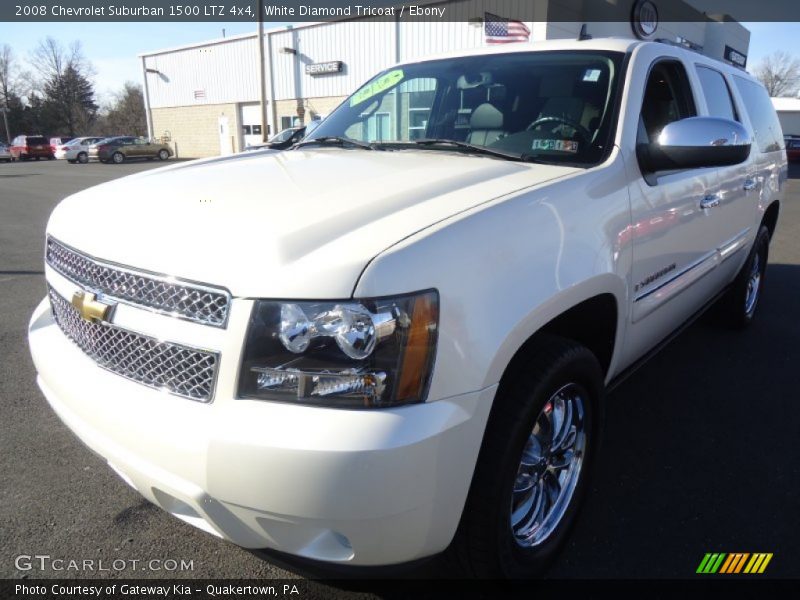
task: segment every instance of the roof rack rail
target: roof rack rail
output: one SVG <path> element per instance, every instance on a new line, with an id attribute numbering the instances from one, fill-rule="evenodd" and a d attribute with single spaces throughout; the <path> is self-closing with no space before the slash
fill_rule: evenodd
<path id="1" fill-rule="evenodd" d="M 703 52 L 703 46 L 702 46 L 684 38 L 679 37 L 677 41 L 670 40 L 665 38 L 660 38 L 653 40 L 656 42 L 686 49 L 700 54 L 705 57 L 714 59 L 715 57 L 710 57 Z M 736 63 L 729 59 L 725 58 L 716 58 L 716 60 L 719 60 L 724 63 L 738 68 L 746 72 L 746 67 Z"/>
<path id="2" fill-rule="evenodd" d="M 672 40 L 664 38 L 658 38 L 653 41 L 693 51 L 700 54 L 703 54 L 703 46 L 702 46 L 684 38 L 679 37 L 678 40 Z"/>

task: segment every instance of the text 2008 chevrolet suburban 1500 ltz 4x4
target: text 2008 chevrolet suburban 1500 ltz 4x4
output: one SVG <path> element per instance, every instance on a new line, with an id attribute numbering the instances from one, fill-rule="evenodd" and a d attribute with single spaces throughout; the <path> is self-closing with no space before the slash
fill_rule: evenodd
<path id="1" fill-rule="evenodd" d="M 597 39 L 484 49 L 397 65 L 369 80 L 294 149 L 190 162 L 127 177 L 69 196 L 52 212 L 46 235 L 47 295 L 31 317 L 29 338 L 40 387 L 62 420 L 138 492 L 179 518 L 247 548 L 274 549 L 319 561 L 363 566 L 405 563 L 448 550 L 472 575 L 513 576 L 539 573 L 567 537 L 595 457 L 605 389 L 694 316 L 717 300 L 731 325 L 746 326 L 756 311 L 787 172 L 781 129 L 764 88 L 742 70 L 666 43 Z"/>

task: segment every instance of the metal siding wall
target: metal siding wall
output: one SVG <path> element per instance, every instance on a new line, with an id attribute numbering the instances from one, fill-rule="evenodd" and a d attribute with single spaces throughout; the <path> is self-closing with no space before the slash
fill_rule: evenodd
<path id="1" fill-rule="evenodd" d="M 479 47 L 483 45 L 483 27 L 469 24 L 468 22 L 401 22 L 400 27 L 400 62 L 408 61 L 438 53 Z"/>
<path id="2" fill-rule="evenodd" d="M 361 20 L 357 22 L 342 22 L 299 29 L 270 35 L 273 52 L 276 99 L 282 100 L 300 97 L 305 98 L 340 96 L 349 94 L 378 71 L 383 69 L 395 62 L 395 23 Z M 342 60 L 344 64 L 343 73 L 313 76 L 305 74 L 305 64 Z M 284 54 L 279 51 L 284 47 L 296 48 L 298 55 Z"/>
<path id="3" fill-rule="evenodd" d="M 145 57 L 146 67 L 159 70 L 160 74 L 147 73 L 152 108 L 226 103 L 258 100 L 258 77 L 257 70 L 258 58 L 257 39 L 253 37 Z M 204 90 L 205 98 L 194 99 L 195 90 Z"/>

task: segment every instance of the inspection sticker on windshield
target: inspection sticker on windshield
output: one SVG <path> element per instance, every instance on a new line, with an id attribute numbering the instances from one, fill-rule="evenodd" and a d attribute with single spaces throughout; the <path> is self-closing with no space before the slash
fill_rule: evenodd
<path id="1" fill-rule="evenodd" d="M 553 139 L 534 139 L 532 145 L 532 150 L 546 150 L 576 153 L 578 152 L 579 145 L 577 141 Z"/>
<path id="2" fill-rule="evenodd" d="M 350 107 L 355 106 L 376 95 L 385 90 L 389 89 L 397 84 L 405 77 L 402 69 L 396 69 L 387 73 L 364 87 L 353 95 L 350 100 Z"/>

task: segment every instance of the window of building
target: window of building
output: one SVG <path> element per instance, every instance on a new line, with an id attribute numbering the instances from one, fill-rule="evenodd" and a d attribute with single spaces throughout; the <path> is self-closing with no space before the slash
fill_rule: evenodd
<path id="1" fill-rule="evenodd" d="M 408 97 L 408 116 L 407 139 L 412 140 L 426 137 L 426 131 L 428 122 L 435 97 L 435 91 L 419 91 L 409 92 Z M 429 80 L 425 84 L 435 88 L 435 81 Z"/>
<path id="2" fill-rule="evenodd" d="M 722 74 L 716 70 L 703 66 L 697 65 L 697 72 L 706 101 L 710 116 L 724 118 L 732 120 L 739 120 L 735 109 L 729 88 Z"/>

